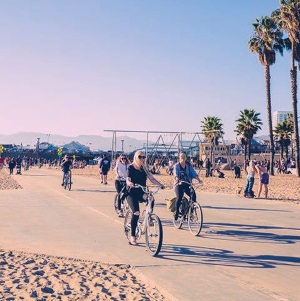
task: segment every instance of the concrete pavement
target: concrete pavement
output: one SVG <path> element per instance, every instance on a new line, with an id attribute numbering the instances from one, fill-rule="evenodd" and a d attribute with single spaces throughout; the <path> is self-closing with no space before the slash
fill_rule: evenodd
<path id="1" fill-rule="evenodd" d="M 71 192 L 65 190 L 60 186 L 61 176 L 59 172 L 43 169 L 32 169 L 20 176 L 14 176 L 25 189 L 14 191 L 0 191 L 0 226 L 1 248 L 39 253 L 100 261 L 110 263 L 128 263 L 135 267 L 149 279 L 178 300 L 246 300 L 300 300 L 298 281 L 300 277 L 299 241 L 300 237 L 299 216 L 299 205 L 273 201 L 245 199 L 234 196 L 213 195 L 198 193 L 198 199 L 202 206 L 204 215 L 204 226 L 199 238 L 192 236 L 185 225 L 182 230 L 175 229 L 171 220 L 171 214 L 167 211 L 164 199 L 173 196 L 172 190 L 161 191 L 157 194 L 155 212 L 162 218 L 164 233 L 164 242 L 161 252 L 157 258 L 152 257 L 146 252 L 143 237 L 138 247 L 129 246 L 123 233 L 123 219 L 118 218 L 113 209 L 114 185 L 102 186 L 97 180 L 78 176 L 73 177 L 74 184 Z"/>

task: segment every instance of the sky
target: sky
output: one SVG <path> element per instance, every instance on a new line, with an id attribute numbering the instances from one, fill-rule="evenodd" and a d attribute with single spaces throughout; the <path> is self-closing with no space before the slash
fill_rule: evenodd
<path id="1" fill-rule="evenodd" d="M 201 131 L 201 121 L 207 116 L 219 117 L 224 126 L 224 139 L 234 139 L 236 122 L 241 110 L 251 108 L 260 113 L 264 125 L 258 135 L 267 134 L 264 70 L 256 55 L 248 50 L 248 41 L 253 32 L 252 22 L 257 18 L 271 14 L 279 5 L 279 0 L 165 0 L 161 1 L 139 0 L 50 0 L 46 1 L 0 0 L 0 91 L 1 119 L 0 134 L 12 134 L 20 132 L 40 132 L 70 136 L 85 135 L 109 135 L 104 130 L 158 131 L 193 132 Z M 289 73 L 290 65 L 290 53 L 286 52 L 283 57 L 278 54 L 276 64 L 271 67 L 272 111 L 292 110 Z"/>

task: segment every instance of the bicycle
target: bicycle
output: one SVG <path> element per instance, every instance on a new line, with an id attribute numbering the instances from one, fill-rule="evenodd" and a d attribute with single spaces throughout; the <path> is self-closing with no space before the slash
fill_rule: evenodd
<path id="1" fill-rule="evenodd" d="M 126 212 L 130 209 L 126 200 L 127 192 L 126 183 L 126 179 L 121 179 L 120 181 L 122 188 L 120 192 L 115 195 L 114 204 L 114 208 L 119 217 L 122 217 L 126 215 Z M 118 203 L 119 197 L 121 200 L 121 213 L 118 208 Z"/>
<path id="2" fill-rule="evenodd" d="M 181 181 L 175 185 L 179 185 L 183 183 L 185 183 L 189 185 L 190 192 L 190 196 L 188 199 L 183 196 L 181 204 L 179 208 L 180 213 L 177 220 L 175 220 L 175 214 L 174 212 L 173 219 L 173 223 L 176 228 L 180 229 L 185 221 L 187 221 L 189 229 L 192 234 L 196 236 L 201 232 L 203 223 L 203 214 L 202 209 L 200 205 L 197 201 L 193 202 L 193 195 L 195 192 L 194 187 L 193 189 L 194 184 L 185 181 Z"/>
<path id="3" fill-rule="evenodd" d="M 68 187 L 69 192 L 71 189 L 72 184 L 71 179 L 71 172 L 70 170 L 64 173 L 64 179 L 63 181 L 65 190 Z"/>
<path id="4" fill-rule="evenodd" d="M 154 257 L 159 254 L 162 246 L 163 240 L 163 231 L 162 224 L 160 219 L 157 215 L 153 213 L 154 203 L 154 194 L 156 194 L 160 188 L 159 186 L 155 191 L 151 191 L 149 187 L 145 187 L 137 184 L 135 184 L 134 188 L 141 188 L 145 194 L 143 198 L 146 200 L 146 208 L 141 216 L 137 225 L 136 232 L 136 240 L 140 239 L 142 235 L 145 235 L 145 242 L 148 252 Z M 126 213 L 124 223 L 124 232 L 126 237 L 130 242 L 131 232 L 131 227 L 132 211 L 128 210 Z"/>

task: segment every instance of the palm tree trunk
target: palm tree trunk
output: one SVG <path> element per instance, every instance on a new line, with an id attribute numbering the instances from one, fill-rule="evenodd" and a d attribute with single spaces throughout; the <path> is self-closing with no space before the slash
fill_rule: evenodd
<path id="1" fill-rule="evenodd" d="M 299 156 L 299 150 L 300 152 L 299 145 L 299 138 L 298 119 L 297 98 L 297 70 L 294 63 L 294 58 L 293 54 L 294 50 L 294 47 L 292 47 L 292 68 L 290 72 L 291 78 L 291 84 L 292 100 L 293 114 L 294 124 L 295 144 L 295 152 L 296 170 L 296 174 L 299 178 L 300 177 Z"/>
<path id="2" fill-rule="evenodd" d="M 266 91 L 267 111 L 267 115 L 269 131 L 270 151 L 270 174 L 273 175 L 274 175 L 274 161 L 275 151 L 273 134 L 272 117 L 271 101 L 270 78 L 271 78 L 270 73 L 270 67 L 271 66 L 267 65 L 265 67 L 265 73 Z"/>
<path id="3" fill-rule="evenodd" d="M 253 139 L 249 138 L 248 147 L 248 159 L 250 162 L 251 154 L 251 140 Z"/>

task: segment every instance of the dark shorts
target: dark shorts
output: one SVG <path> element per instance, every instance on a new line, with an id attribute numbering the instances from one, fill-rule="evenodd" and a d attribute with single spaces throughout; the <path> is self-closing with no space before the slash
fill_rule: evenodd
<path id="1" fill-rule="evenodd" d="M 260 182 L 263 184 L 269 184 L 269 174 L 267 173 L 263 173 L 260 178 Z"/>
<path id="2" fill-rule="evenodd" d="M 103 175 L 107 175 L 108 174 L 108 170 L 106 169 L 102 169 L 101 171 Z"/>

